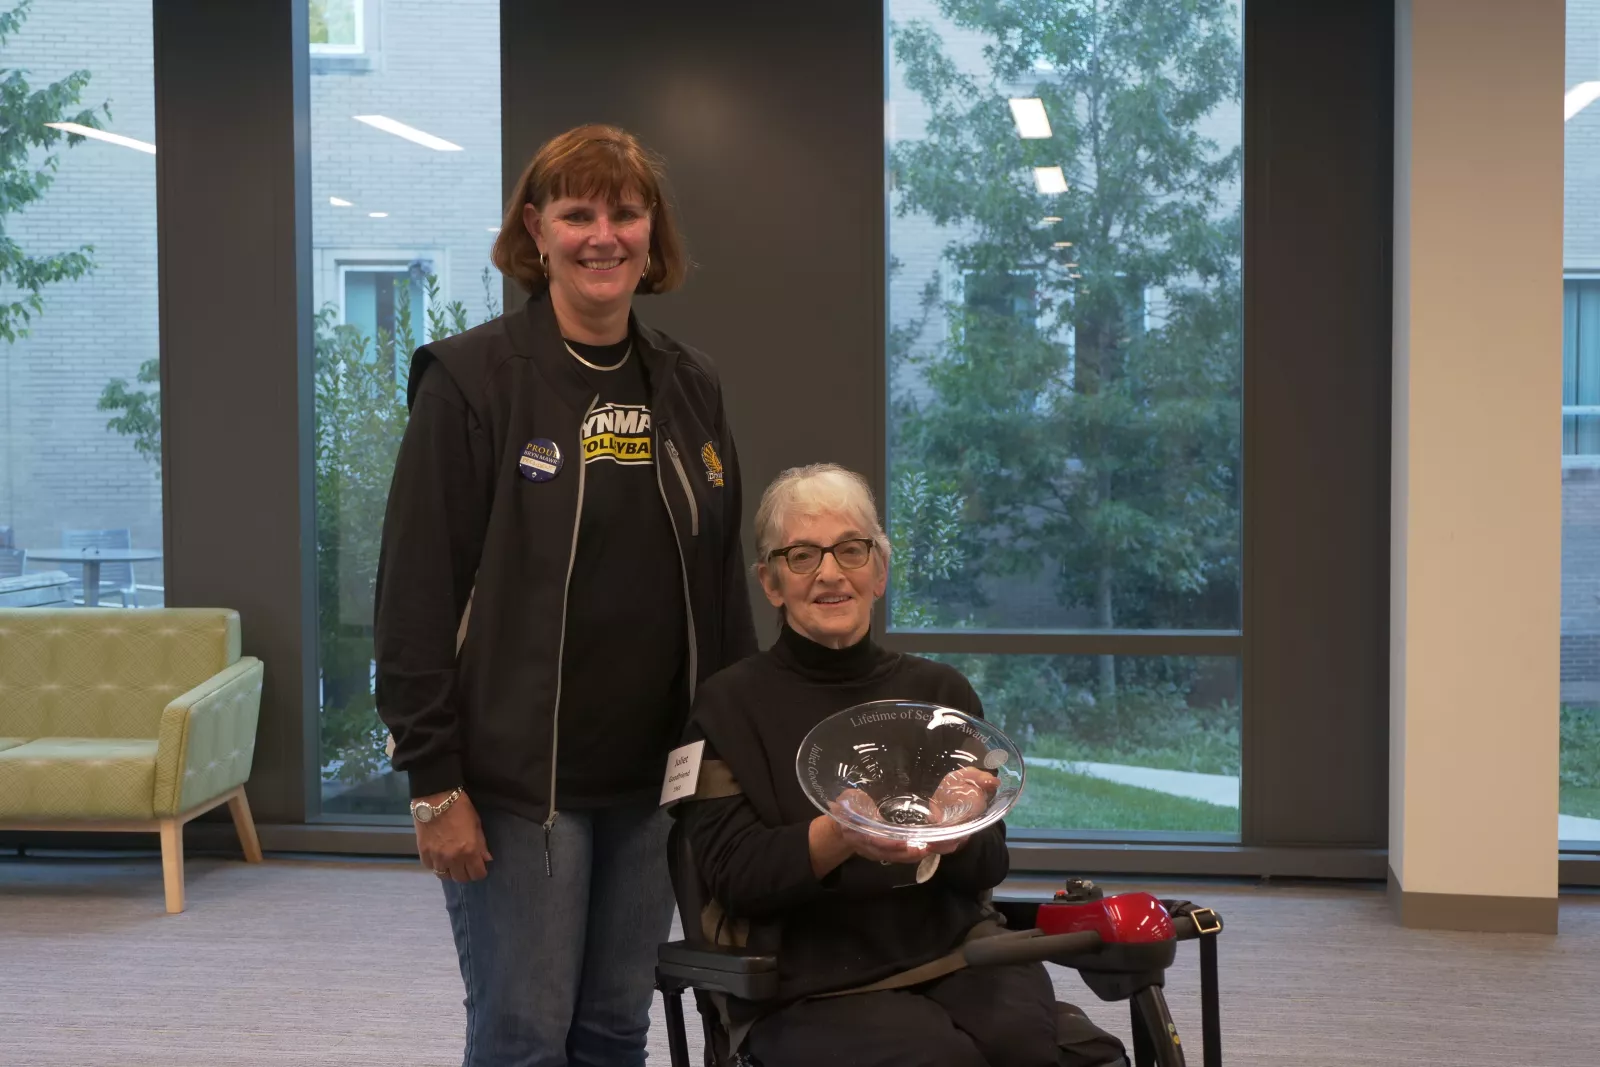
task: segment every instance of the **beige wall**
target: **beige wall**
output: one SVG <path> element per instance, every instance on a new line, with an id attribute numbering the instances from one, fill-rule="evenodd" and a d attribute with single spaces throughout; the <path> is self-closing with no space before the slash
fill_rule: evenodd
<path id="1" fill-rule="evenodd" d="M 1392 604 L 1391 866 L 1406 892 L 1552 898 L 1557 890 L 1558 687 L 1559 669 L 1561 304 L 1564 5 L 1562 0 L 1402 0 L 1397 4 Z"/>

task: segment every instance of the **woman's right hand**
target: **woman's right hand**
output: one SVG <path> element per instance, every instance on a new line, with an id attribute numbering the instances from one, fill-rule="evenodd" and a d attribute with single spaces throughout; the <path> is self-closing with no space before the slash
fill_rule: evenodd
<path id="1" fill-rule="evenodd" d="M 415 823 L 419 857 L 423 865 L 441 878 L 463 883 L 478 880 L 487 876 L 487 864 L 493 859 L 489 853 L 479 817 L 465 790 L 445 812 L 426 823 Z M 442 802 L 449 793 L 443 793 L 430 797 L 419 798 L 436 804 Z"/>

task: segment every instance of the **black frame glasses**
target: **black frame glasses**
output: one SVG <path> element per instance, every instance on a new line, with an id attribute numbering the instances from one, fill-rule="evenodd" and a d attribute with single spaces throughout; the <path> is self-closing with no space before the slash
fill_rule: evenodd
<path id="1" fill-rule="evenodd" d="M 865 566 L 870 562 L 876 544 L 870 537 L 846 538 L 828 547 L 807 543 L 797 543 L 769 552 L 768 561 L 782 557 L 789 570 L 796 575 L 809 575 L 819 569 L 825 556 L 832 554 L 840 570 L 855 570 Z M 813 549 L 819 551 L 812 565 L 803 569 L 797 566 L 790 554 L 799 549 Z M 847 563 L 837 550 L 843 547 L 861 545 L 866 548 L 858 563 Z"/>

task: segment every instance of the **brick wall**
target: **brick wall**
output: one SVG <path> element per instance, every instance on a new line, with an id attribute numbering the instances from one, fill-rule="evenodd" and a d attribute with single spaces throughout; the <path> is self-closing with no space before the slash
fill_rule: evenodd
<path id="1" fill-rule="evenodd" d="M 136 545 L 158 547 L 161 542 L 161 490 L 155 466 L 135 453 L 128 440 L 106 431 L 107 414 L 95 409 L 102 387 L 113 377 L 133 378 L 140 363 L 158 355 L 155 156 L 90 141 L 62 153 L 55 185 L 32 207 L 5 220 L 10 233 L 29 254 L 41 255 L 93 244 L 96 268 L 91 277 L 46 288 L 44 315 L 35 320 L 30 337 L 11 346 L 0 344 L 0 523 L 14 526 L 19 546 L 55 547 L 64 527 L 129 527 Z M 108 129 L 145 141 L 155 140 L 150 0 L 41 0 L 6 46 L 0 66 L 25 69 L 35 90 L 79 67 L 93 72 L 84 104 L 111 103 Z M 140 567 L 140 581 L 159 583 L 160 564 Z"/>
<path id="2" fill-rule="evenodd" d="M 315 63 L 311 80 L 314 297 L 318 304 L 337 301 L 337 263 L 430 258 L 439 274 L 443 301 L 461 299 L 475 322 L 485 315 L 480 277 L 501 211 L 498 0 L 379 0 L 367 70 L 358 63 Z M 25 250 L 36 254 L 94 244 L 97 267 L 92 277 L 46 290 L 47 309 L 28 340 L 0 348 L 0 524 L 13 526 L 20 546 L 54 546 L 65 527 L 128 527 L 137 546 L 161 545 L 161 490 L 155 465 L 136 454 L 129 440 L 105 429 L 108 415 L 95 409 L 102 387 L 115 376 L 132 380 L 140 363 L 158 355 L 157 254 L 154 156 L 92 141 L 63 153 L 59 177 L 41 202 L 6 224 Z M 153 56 L 150 0 L 38 0 L 21 32 L 8 43 L 0 67 L 28 69 L 36 87 L 80 67 L 93 73 L 85 102 L 111 102 L 108 130 L 154 142 Z M 462 152 L 439 153 L 356 123 L 351 115 L 381 113 L 462 145 Z M 141 581 L 159 583 L 160 565 L 141 567 Z M 354 201 L 354 208 L 333 208 L 331 195 Z M 369 219 L 368 211 L 387 211 L 387 219 Z"/>

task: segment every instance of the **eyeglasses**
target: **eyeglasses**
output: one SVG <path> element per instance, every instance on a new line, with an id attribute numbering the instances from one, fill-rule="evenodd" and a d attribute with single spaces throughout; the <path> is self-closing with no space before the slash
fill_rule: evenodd
<path id="1" fill-rule="evenodd" d="M 789 569 L 797 575 L 810 574 L 818 569 L 825 555 L 832 554 L 840 568 L 846 570 L 858 569 L 867 564 L 871 556 L 874 543 L 869 537 L 844 540 L 826 547 L 809 544 L 796 544 L 772 551 L 768 557 L 769 561 L 781 557 L 785 560 Z"/>

